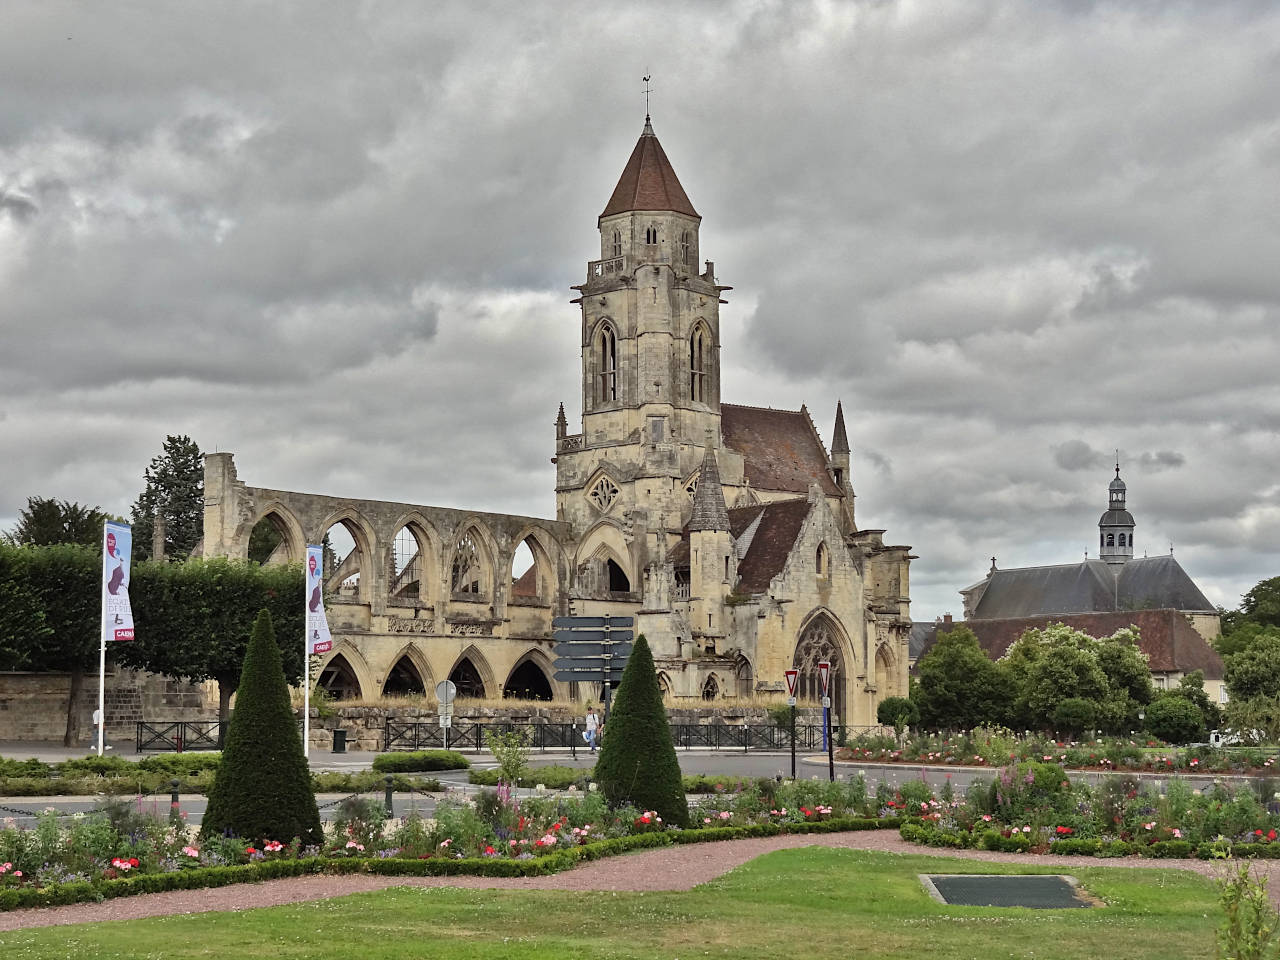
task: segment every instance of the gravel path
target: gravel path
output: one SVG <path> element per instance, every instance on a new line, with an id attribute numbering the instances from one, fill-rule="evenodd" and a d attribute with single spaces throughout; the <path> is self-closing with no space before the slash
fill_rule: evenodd
<path id="1" fill-rule="evenodd" d="M 42 926 L 122 920 L 212 911 L 234 911 L 308 901 L 399 886 L 530 890 L 687 891 L 767 852 L 809 846 L 927 855 L 977 861 L 1074 867 L 1119 867 L 1157 870 L 1182 869 L 1213 877 L 1222 869 L 1220 864 L 1196 860 L 1103 859 L 1079 856 L 1041 856 L 974 851 L 937 850 L 903 842 L 894 829 L 819 835 L 788 835 L 666 847 L 586 863 L 572 870 L 537 878 L 329 876 L 312 876 L 233 885 L 220 888 L 150 894 L 94 903 L 0 913 L 0 931 Z M 1257 861 L 1254 869 L 1268 880 L 1272 899 L 1280 904 L 1280 862 Z"/>

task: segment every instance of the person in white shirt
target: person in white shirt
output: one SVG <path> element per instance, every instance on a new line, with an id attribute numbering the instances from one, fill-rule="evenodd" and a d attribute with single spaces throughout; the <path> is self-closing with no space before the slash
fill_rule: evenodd
<path id="1" fill-rule="evenodd" d="M 599 729 L 599 720 L 592 706 L 588 706 L 585 722 L 584 738 L 589 745 L 591 752 L 595 752 L 597 747 L 597 737 Z"/>

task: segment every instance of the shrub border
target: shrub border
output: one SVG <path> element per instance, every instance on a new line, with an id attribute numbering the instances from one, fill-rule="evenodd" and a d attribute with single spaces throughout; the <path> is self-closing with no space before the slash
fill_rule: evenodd
<path id="1" fill-rule="evenodd" d="M 167 891 L 212 888 L 234 884 L 319 874 L 367 874 L 389 876 L 479 876 L 508 878 L 543 876 L 569 869 L 578 864 L 638 850 L 680 844 L 708 842 L 791 833 L 809 834 L 889 828 L 898 823 L 897 818 L 874 819 L 840 818 L 816 823 L 771 824 L 645 833 L 591 842 L 527 860 L 478 858 L 449 859 L 367 858 L 334 859 L 317 857 L 293 860 L 277 860 L 230 866 L 192 868 L 164 874 L 144 874 L 110 880 L 80 881 L 37 888 L 28 887 L 0 889 L 0 912 L 90 902 Z"/>

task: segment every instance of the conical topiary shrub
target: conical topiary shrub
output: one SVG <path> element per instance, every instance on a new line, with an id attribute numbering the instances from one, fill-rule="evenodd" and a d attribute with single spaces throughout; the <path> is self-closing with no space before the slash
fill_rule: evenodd
<path id="1" fill-rule="evenodd" d="M 688 807 L 682 783 L 682 778 L 652 657 L 645 636 L 639 635 L 624 672 L 607 725 L 594 774 L 604 796 L 613 805 L 632 804 L 644 810 L 655 810 L 667 825 L 688 826 Z"/>
<path id="2" fill-rule="evenodd" d="M 256 842 L 275 840 L 286 843 L 296 837 L 306 844 L 323 844 L 323 833 L 309 773 L 268 610 L 263 609 L 256 619 L 246 651 L 235 707 L 229 722 L 222 759 L 210 793 L 201 828 L 201 836 L 228 834 Z"/>

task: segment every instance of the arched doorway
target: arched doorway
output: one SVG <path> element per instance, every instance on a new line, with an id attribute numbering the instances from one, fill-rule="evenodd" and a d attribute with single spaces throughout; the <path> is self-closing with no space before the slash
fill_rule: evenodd
<path id="1" fill-rule="evenodd" d="M 425 684 L 417 668 L 407 656 L 401 656 L 389 672 L 383 687 L 383 696 L 421 696 L 425 694 L 426 690 Z"/>
<path id="2" fill-rule="evenodd" d="M 846 670 L 840 650 L 839 635 L 828 617 L 820 616 L 812 620 L 804 629 L 797 644 L 793 665 L 799 674 L 797 681 L 797 698 L 819 702 L 822 694 L 821 681 L 818 665 L 822 660 L 830 663 L 829 691 L 835 717 L 843 718 L 845 708 Z"/>
<path id="3" fill-rule="evenodd" d="M 553 699 L 551 685 L 543 671 L 532 660 L 526 659 L 513 670 L 503 689 L 503 698 L 548 701 Z"/>
<path id="4" fill-rule="evenodd" d="M 337 654 L 323 667 L 317 684 L 325 690 L 329 697 L 335 700 L 360 699 L 361 695 L 360 684 L 353 669 L 342 654 Z"/>
<path id="5" fill-rule="evenodd" d="M 705 701 L 713 701 L 719 698 L 720 690 L 719 681 L 714 673 L 708 676 L 702 687 L 701 694 L 701 698 Z"/>
<path id="6" fill-rule="evenodd" d="M 476 699 L 484 699 L 486 695 L 484 682 L 477 669 L 468 657 L 464 657 L 454 668 L 449 677 L 456 687 L 456 694 L 457 698 Z"/>

